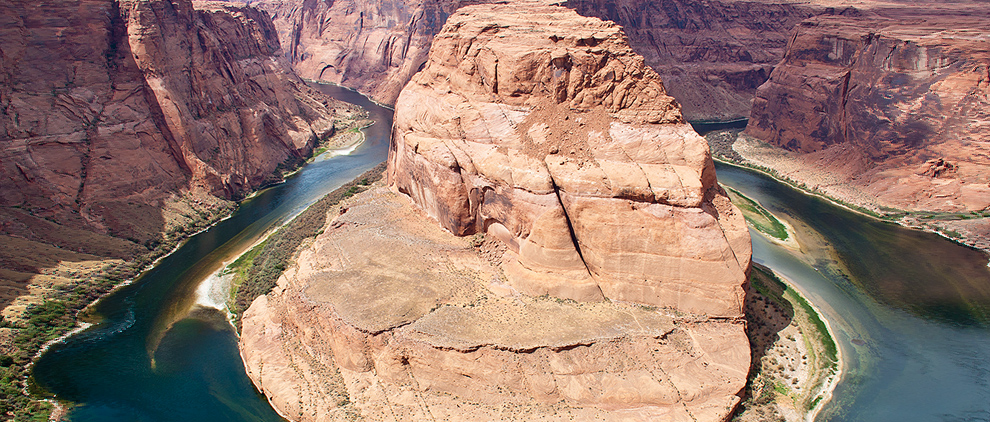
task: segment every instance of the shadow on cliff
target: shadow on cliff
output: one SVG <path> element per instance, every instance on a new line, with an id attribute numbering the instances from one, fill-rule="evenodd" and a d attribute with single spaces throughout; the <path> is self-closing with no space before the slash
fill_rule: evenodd
<path id="1" fill-rule="evenodd" d="M 149 205 L 121 203 L 117 204 L 101 204 L 97 210 L 108 230 L 104 232 L 84 222 L 78 213 L 67 212 L 57 218 L 44 218 L 21 207 L 0 207 L 0 219 L 4 222 L 0 230 L 0 309 L 13 304 L 16 298 L 26 295 L 37 296 L 40 289 L 59 292 L 58 298 L 65 301 L 91 301 L 118 282 L 131 277 L 150 260 L 149 253 L 168 247 L 161 234 L 165 226 L 165 219 L 161 210 Z"/>
<path id="2" fill-rule="evenodd" d="M 744 402 L 752 396 L 752 383 L 760 375 L 761 367 L 761 362 L 771 348 L 780 338 L 780 333 L 793 321 L 795 313 L 792 304 L 783 298 L 783 294 L 787 286 L 775 279 L 767 269 L 754 263 L 750 273 L 749 281 L 745 288 L 745 316 L 747 323 L 747 335 L 750 341 L 751 355 L 751 364 L 747 385 L 742 398 Z"/>

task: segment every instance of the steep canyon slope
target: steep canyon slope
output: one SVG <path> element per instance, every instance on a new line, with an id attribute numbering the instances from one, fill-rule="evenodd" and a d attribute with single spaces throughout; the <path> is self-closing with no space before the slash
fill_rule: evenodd
<path id="1" fill-rule="evenodd" d="M 281 62 L 275 29 L 264 12 L 229 4 L 192 3 L 187 0 L 84 0 L 72 2 L 16 1 L 0 3 L 0 145 L 3 149 L 0 165 L 0 236 L 4 307 L 15 297 L 30 293 L 36 296 L 54 284 L 82 282 L 108 268 L 105 264 L 119 263 L 145 253 L 228 210 L 229 202 L 274 179 L 277 169 L 300 162 L 320 139 L 332 134 L 341 117 L 356 117 L 357 110 L 312 91 Z"/>
<path id="2" fill-rule="evenodd" d="M 280 411 L 292 420 L 337 420 L 359 417 L 372 420 L 442 419 L 447 420 L 611 420 L 657 418 L 668 420 L 726 420 L 739 400 L 751 359 L 742 318 L 743 283 L 750 264 L 751 248 L 745 222 L 717 184 L 707 145 L 683 120 L 679 108 L 658 77 L 630 47 L 620 27 L 557 6 L 518 4 L 468 6 L 451 15 L 432 45 L 426 65 L 399 94 L 385 185 L 370 188 L 330 211 L 330 222 L 279 280 L 275 290 L 255 300 L 242 319 L 241 353 L 250 377 Z"/>
<path id="3" fill-rule="evenodd" d="M 623 27 L 634 50 L 667 81 L 668 90 L 681 104 L 687 119 L 727 119 L 747 117 L 755 89 L 766 80 L 772 68 L 781 58 L 791 29 L 803 19 L 822 13 L 841 13 L 842 9 L 805 2 L 779 1 L 652 1 L 574 0 L 565 3 L 582 15 L 614 21 Z M 380 101 L 393 104 L 403 86 L 423 64 L 433 38 L 450 14 L 461 6 L 489 1 L 456 1 L 393 0 L 359 1 L 261 0 L 251 3 L 270 13 L 294 69 L 304 78 L 327 80 L 357 89 Z"/>
<path id="4" fill-rule="evenodd" d="M 824 16 L 808 19 L 796 27 L 782 62 L 776 67 L 767 83 L 759 88 L 746 134 L 792 152 L 771 151 L 745 139 L 735 148 L 752 161 L 834 197 L 878 211 L 893 209 L 930 213 L 980 213 L 990 207 L 990 22 L 990 12 L 979 4 L 962 2 L 941 5 L 921 4 L 864 8 L 858 16 Z M 966 222 L 945 223 L 970 237 L 990 239 L 990 226 L 983 219 Z"/>

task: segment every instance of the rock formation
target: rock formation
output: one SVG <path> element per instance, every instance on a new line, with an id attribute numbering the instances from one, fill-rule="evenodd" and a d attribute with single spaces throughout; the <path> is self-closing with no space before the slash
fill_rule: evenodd
<path id="1" fill-rule="evenodd" d="M 241 352 L 250 377 L 284 415 L 294 420 L 334 420 L 357 416 L 369 419 L 539 420 L 596 419 L 727 420 L 739 399 L 749 367 L 748 343 L 742 323 L 742 287 L 752 254 L 745 222 L 717 184 L 707 145 L 682 119 L 678 105 L 665 91 L 660 79 L 629 47 L 620 27 L 561 7 L 529 4 L 467 6 L 451 16 L 434 41 L 426 65 L 403 90 L 398 99 L 387 176 L 391 189 L 379 187 L 358 195 L 331 212 L 335 218 L 280 279 L 274 291 L 256 300 L 242 318 Z"/>
<path id="2" fill-rule="evenodd" d="M 337 111 L 357 112 L 309 89 L 280 62 L 277 35 L 267 15 L 254 9 L 226 4 L 193 4 L 187 0 L 86 0 L 53 4 L 19 0 L 0 3 L 0 148 L 0 193 L 2 278 L 23 294 L 25 281 L 45 267 L 57 265 L 59 261 L 98 261 L 104 258 L 128 259 L 155 246 L 166 232 L 179 229 L 222 208 L 223 199 L 237 198 L 268 181 L 280 165 L 297 163 L 311 151 L 316 141 L 333 133 Z"/>
<path id="3" fill-rule="evenodd" d="M 680 1 L 571 0 L 565 4 L 582 15 L 614 21 L 623 27 L 634 50 L 667 81 L 668 90 L 681 104 L 688 119 L 728 119 L 747 117 L 755 89 L 766 80 L 773 66 L 781 59 L 791 28 L 807 17 L 823 13 L 841 13 L 842 8 L 791 1 L 741 1 L 733 0 L 692 2 Z M 393 104 L 402 87 L 423 64 L 433 38 L 451 13 L 462 5 L 492 2 L 452 0 L 432 1 L 412 0 L 340 1 L 262 0 L 252 4 L 270 13 L 294 69 L 304 78 L 328 80 L 354 88 L 386 103 Z"/>
<path id="4" fill-rule="evenodd" d="M 990 42 L 985 36 L 990 32 L 990 16 L 985 7 L 964 2 L 945 5 L 918 5 L 865 9 L 857 16 L 822 16 L 808 19 L 796 27 L 782 62 L 776 67 L 769 81 L 759 88 L 746 134 L 798 153 L 804 166 L 784 173 L 800 181 L 813 179 L 816 173 L 830 173 L 835 184 L 860 192 L 861 196 L 876 199 L 867 206 L 947 212 L 983 211 L 990 205 Z"/>
<path id="5" fill-rule="evenodd" d="M 557 11 L 529 18 L 520 15 L 494 16 L 505 8 L 493 8 L 491 13 L 471 8 L 471 14 L 460 14 L 435 38 L 430 60 L 405 88 L 398 101 L 388 179 L 456 236 L 483 232 L 501 239 L 518 259 L 507 264 L 507 276 L 524 294 L 547 294 L 579 300 L 610 299 L 673 307 L 689 312 L 717 316 L 739 316 L 740 289 L 749 260 L 748 232 L 718 187 L 706 143 L 683 120 L 673 98 L 667 96 L 658 76 L 629 48 L 619 26 L 594 19 L 566 19 Z M 549 26 L 536 28 L 516 19 L 545 19 Z"/>
<path id="6" fill-rule="evenodd" d="M 661 76 L 670 95 L 676 98 L 683 108 L 685 116 L 691 120 L 728 120 L 748 116 L 755 90 L 768 79 L 771 71 L 781 58 L 793 27 L 806 18 L 820 14 L 842 13 L 843 8 L 818 5 L 814 2 L 709 0 L 696 1 L 676 0 L 569 0 L 567 5 L 585 16 L 592 16 L 619 23 L 628 35 L 634 51 L 644 56 L 647 64 Z"/>

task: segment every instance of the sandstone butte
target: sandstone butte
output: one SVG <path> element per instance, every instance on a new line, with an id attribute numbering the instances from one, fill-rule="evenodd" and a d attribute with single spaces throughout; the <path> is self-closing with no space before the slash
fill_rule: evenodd
<path id="1" fill-rule="evenodd" d="M 718 185 L 706 142 L 687 125 L 658 77 L 630 47 L 620 27 L 558 6 L 518 4 L 468 6 L 451 15 L 433 42 L 426 65 L 399 94 L 387 173 L 388 183 L 349 199 L 331 212 L 327 227 L 284 273 L 273 291 L 255 300 L 243 316 L 240 349 L 249 377 L 283 415 L 292 420 L 335 420 L 360 417 L 372 420 L 631 420 L 726 421 L 739 401 L 751 361 L 742 318 L 743 286 L 750 263 L 751 247 L 745 222 Z"/>
<path id="2" fill-rule="evenodd" d="M 56 283 L 84 283 L 90 271 L 100 271 L 106 262 L 129 260 L 153 248 L 166 235 L 206 216 L 216 217 L 225 200 L 239 198 L 266 182 L 280 165 L 298 163 L 313 149 L 317 140 L 331 134 L 341 115 L 357 115 L 358 110 L 312 91 L 283 64 L 276 32 L 268 16 L 254 9 L 225 4 L 192 3 L 187 0 L 88 0 L 48 3 L 16 0 L 0 2 L 0 217 L 0 278 L 3 286 L 2 307 L 7 307 L 15 296 L 39 295 Z"/>
<path id="3" fill-rule="evenodd" d="M 782 59 L 767 83 L 758 88 L 746 134 L 793 152 L 768 154 L 766 148 L 736 148 L 747 159 L 776 170 L 780 174 L 842 200 L 882 212 L 890 208 L 910 211 L 964 213 L 987 211 L 990 206 L 990 12 L 984 3 L 956 2 L 945 4 L 882 5 L 857 9 L 843 16 L 822 16 L 809 19 L 796 26 Z M 990 250 L 990 221 L 983 219 L 935 223 L 961 233 L 973 245 Z"/>

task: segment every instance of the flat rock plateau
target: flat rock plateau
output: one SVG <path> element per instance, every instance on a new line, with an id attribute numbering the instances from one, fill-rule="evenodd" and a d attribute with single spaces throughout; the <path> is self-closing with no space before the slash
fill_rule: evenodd
<path id="1" fill-rule="evenodd" d="M 466 6 L 450 16 L 432 44 L 427 62 L 399 95 L 385 184 L 359 194 L 331 209 L 326 229 L 301 251 L 273 291 L 255 300 L 243 316 L 240 348 L 249 376 L 282 414 L 292 420 L 414 420 L 727 420 L 738 403 L 751 362 L 743 319 L 743 288 L 752 250 L 744 219 L 718 186 L 707 144 L 684 122 L 679 106 L 667 93 L 658 75 L 630 47 L 621 27 L 562 7 L 528 3 Z"/>

